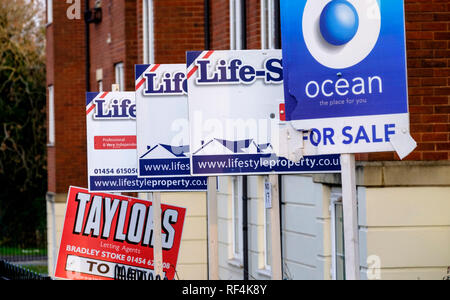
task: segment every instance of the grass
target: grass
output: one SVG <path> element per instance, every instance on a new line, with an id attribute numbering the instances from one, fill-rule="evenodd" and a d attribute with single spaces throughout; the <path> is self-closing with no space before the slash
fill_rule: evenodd
<path id="1" fill-rule="evenodd" d="M 46 265 L 24 265 L 20 267 L 22 267 L 38 274 L 47 276 L 48 274 L 48 266 Z"/>

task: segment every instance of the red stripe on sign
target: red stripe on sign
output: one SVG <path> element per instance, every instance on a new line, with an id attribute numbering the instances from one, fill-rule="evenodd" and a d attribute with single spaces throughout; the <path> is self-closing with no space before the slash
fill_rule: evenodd
<path id="1" fill-rule="evenodd" d="M 100 99 L 102 99 L 106 97 L 109 92 L 105 92 L 101 95 Z"/>
<path id="2" fill-rule="evenodd" d="M 150 71 L 150 72 L 154 72 L 159 68 L 160 64 L 156 64 Z"/>
<path id="3" fill-rule="evenodd" d="M 94 136 L 94 150 L 122 150 L 133 149 L 131 150 L 137 149 L 137 136 Z"/>
<path id="4" fill-rule="evenodd" d="M 283 103 L 279 105 L 279 111 L 280 117 L 280 121 L 286 121 L 286 119 L 285 104 Z"/>
<path id="5" fill-rule="evenodd" d="M 94 103 L 87 111 L 86 115 L 89 115 L 91 111 L 92 112 L 96 106 Z"/>
<path id="6" fill-rule="evenodd" d="M 203 58 L 204 59 L 208 59 L 214 52 L 214 50 L 211 50 L 207 52 Z"/>
<path id="7" fill-rule="evenodd" d="M 144 84 L 146 79 L 144 77 L 136 86 L 136 90 L 137 90 Z"/>
<path id="8" fill-rule="evenodd" d="M 188 73 L 187 78 L 189 79 L 198 69 L 198 67 L 196 66 Z"/>
<path id="9" fill-rule="evenodd" d="M 198 67 L 196 66 L 194 67 L 193 67 L 191 71 L 187 74 L 187 78 L 189 79 L 198 69 Z M 211 50 L 207 52 L 202 58 L 203 59 L 208 59 L 215 51 L 213 50 Z"/>

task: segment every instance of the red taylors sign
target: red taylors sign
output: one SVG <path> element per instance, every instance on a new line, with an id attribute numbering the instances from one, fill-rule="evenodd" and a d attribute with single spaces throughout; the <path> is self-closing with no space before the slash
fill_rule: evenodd
<path id="1" fill-rule="evenodd" d="M 85 189 L 71 187 L 69 191 L 65 220 L 55 272 L 55 277 L 69 279 L 103 279 L 108 280 L 116 278 L 133 277 L 141 279 L 149 279 L 154 278 L 153 256 L 153 207 L 151 202 L 128 197 L 101 193 L 91 193 Z M 169 279 L 174 278 L 185 216 L 187 209 L 161 204 L 162 227 L 163 269 L 165 277 Z"/>

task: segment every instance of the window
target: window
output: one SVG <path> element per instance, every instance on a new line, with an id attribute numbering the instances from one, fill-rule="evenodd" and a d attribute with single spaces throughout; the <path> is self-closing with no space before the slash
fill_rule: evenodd
<path id="1" fill-rule="evenodd" d="M 53 21 L 53 0 L 48 0 L 46 1 L 47 15 L 47 24 L 51 24 Z"/>
<path id="2" fill-rule="evenodd" d="M 121 63 L 117 63 L 115 66 L 115 84 L 118 84 L 119 86 L 119 91 L 123 91 L 125 90 L 124 73 L 124 65 L 121 61 Z"/>
<path id="3" fill-rule="evenodd" d="M 104 81 L 100 80 L 98 82 L 98 92 L 103 92 L 104 91 L 103 88 L 103 82 Z"/>
<path id="4" fill-rule="evenodd" d="M 242 176 L 232 176 L 232 189 L 231 193 L 232 207 L 232 231 L 231 256 L 231 260 L 230 262 L 242 268 L 243 258 L 243 239 L 242 216 L 242 191 L 243 183 Z"/>
<path id="5" fill-rule="evenodd" d="M 333 280 L 345 280 L 345 262 L 344 239 L 343 212 L 342 197 L 342 193 L 340 188 L 336 188 L 332 190 L 331 197 L 331 202 L 330 207 L 331 217 L 332 251 L 332 268 L 331 272 Z"/>
<path id="6" fill-rule="evenodd" d="M 143 0 L 143 64 L 150 64 L 154 63 L 154 37 L 153 26 L 154 22 L 153 5 L 153 0 Z"/>
<path id="7" fill-rule="evenodd" d="M 103 69 L 101 68 L 97 69 L 96 70 L 96 79 L 98 87 L 98 91 L 101 92 L 105 91 L 104 90 L 103 83 Z"/>
<path id="8" fill-rule="evenodd" d="M 243 34 L 242 30 L 243 24 L 242 4 L 243 4 L 242 0 L 230 0 L 230 50 L 239 50 L 243 49 L 242 38 L 242 34 Z"/>
<path id="9" fill-rule="evenodd" d="M 54 97 L 54 87 L 52 86 L 48 86 L 48 145 L 50 146 L 54 146 L 55 142 L 55 118 Z"/>

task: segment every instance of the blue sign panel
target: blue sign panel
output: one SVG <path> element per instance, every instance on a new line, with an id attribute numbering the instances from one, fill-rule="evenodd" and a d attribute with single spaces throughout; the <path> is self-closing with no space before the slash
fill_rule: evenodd
<path id="1" fill-rule="evenodd" d="M 364 131 L 369 132 L 371 127 L 383 128 L 387 125 L 394 128 L 395 133 L 409 131 L 405 43 L 404 12 L 403 0 L 378 1 L 374 0 L 303 0 L 295 1 L 281 0 L 283 61 L 285 84 L 286 117 L 296 128 L 310 131 L 314 129 L 324 133 L 322 125 L 345 136 L 344 128 L 350 126 L 347 131 L 363 127 Z M 372 147 L 352 147 L 351 152 L 392 151 L 389 138 Z M 320 153 L 346 153 L 346 149 L 328 150 L 324 147 Z M 343 139 L 333 135 L 337 143 Z M 367 144 L 377 144 L 367 139 Z M 367 118 L 348 119 L 352 117 L 365 117 Z M 386 115 L 386 118 L 372 118 Z M 319 119 L 322 123 L 312 122 Z"/>
<path id="2" fill-rule="evenodd" d="M 282 13 L 284 72 L 289 81 L 288 94 L 293 95 L 287 101 L 287 119 L 291 120 L 403 113 L 407 113 L 407 99 L 403 0 L 381 1 L 338 0 L 328 1 L 304 1 L 282 1 Z"/>

